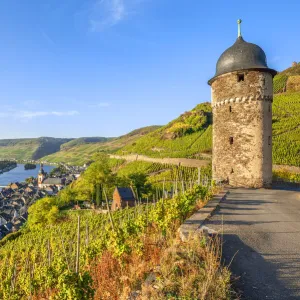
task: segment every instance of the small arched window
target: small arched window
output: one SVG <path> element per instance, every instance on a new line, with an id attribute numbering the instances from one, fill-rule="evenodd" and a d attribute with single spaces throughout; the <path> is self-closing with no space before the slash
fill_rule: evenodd
<path id="1" fill-rule="evenodd" d="M 242 72 L 241 74 L 237 74 L 237 81 L 240 82 L 244 81 L 244 75 Z"/>
<path id="2" fill-rule="evenodd" d="M 234 144 L 233 143 L 233 137 L 230 137 L 229 140 L 230 145 Z"/>

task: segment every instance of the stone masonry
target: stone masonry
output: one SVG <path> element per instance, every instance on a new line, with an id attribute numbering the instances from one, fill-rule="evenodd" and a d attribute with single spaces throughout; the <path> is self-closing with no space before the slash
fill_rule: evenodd
<path id="1" fill-rule="evenodd" d="M 270 187 L 272 180 L 272 112 L 273 86 L 272 73 L 259 70 L 245 70 L 227 73 L 219 76 L 211 83 L 212 91 L 213 123 L 213 159 L 212 163 L 213 173 L 214 180 L 228 180 L 230 185 L 236 186 L 255 187 Z"/>

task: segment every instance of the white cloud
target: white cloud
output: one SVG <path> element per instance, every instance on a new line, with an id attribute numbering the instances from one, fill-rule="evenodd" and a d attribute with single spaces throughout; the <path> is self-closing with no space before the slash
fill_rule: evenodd
<path id="1" fill-rule="evenodd" d="M 89 26 L 89 30 L 93 32 L 97 32 L 109 27 L 116 25 L 128 17 L 129 14 L 132 14 L 135 8 L 143 0 L 96 0 L 91 8 L 88 12 Z"/>
<path id="2" fill-rule="evenodd" d="M 110 105 L 110 103 L 106 102 L 99 102 L 101 103 L 97 103 L 89 104 L 88 107 L 91 108 L 100 108 L 109 107 Z"/>
<path id="3" fill-rule="evenodd" d="M 11 117 L 17 119 L 31 119 L 36 117 L 49 116 L 60 116 L 58 117 L 65 116 L 72 116 L 80 114 L 78 113 L 80 112 L 74 110 L 72 111 L 13 111 L 1 112 L 0 114 L 0 118 L 4 118 Z"/>

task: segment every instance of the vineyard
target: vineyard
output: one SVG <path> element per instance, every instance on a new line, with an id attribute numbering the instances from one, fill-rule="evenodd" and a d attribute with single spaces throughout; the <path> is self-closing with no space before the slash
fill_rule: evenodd
<path id="1" fill-rule="evenodd" d="M 212 132 L 212 128 L 211 107 L 209 103 L 201 103 L 190 111 L 183 114 L 178 118 L 172 121 L 168 124 L 147 135 L 124 147 L 117 152 L 120 154 L 137 153 L 146 155 L 152 157 L 194 157 L 202 152 L 211 152 Z"/>
<path id="2" fill-rule="evenodd" d="M 273 82 L 274 86 L 274 92 L 275 94 L 280 93 L 282 93 L 286 91 L 286 85 L 288 78 L 288 76 L 286 75 L 282 75 L 280 74 L 276 76 L 275 77 Z"/>
<path id="3" fill-rule="evenodd" d="M 276 164 L 289 165 L 300 166 L 300 125 L 300 91 L 295 93 L 286 93 L 274 96 L 273 109 L 273 163 Z"/>
<path id="4" fill-rule="evenodd" d="M 109 251 L 117 261 L 123 261 L 123 268 L 125 263 L 125 258 L 134 253 L 142 257 L 145 250 L 146 232 L 155 231 L 157 236 L 154 240 L 159 241 L 165 240 L 170 233 L 174 233 L 179 225 L 195 208 L 197 201 L 207 201 L 213 193 L 209 188 L 199 186 L 184 193 L 179 194 L 171 199 L 161 199 L 151 203 L 141 203 L 133 208 L 129 208 L 108 214 L 98 214 L 93 211 L 69 211 L 63 214 L 58 221 L 46 224 L 39 224 L 22 229 L 20 236 L 11 241 L 7 240 L 0 249 L 0 299 L 36 299 L 53 297 L 53 299 L 93 299 L 94 295 L 98 299 L 111 299 L 105 292 L 106 286 L 97 286 L 94 265 L 101 260 L 102 256 Z M 201 264 L 202 274 L 202 281 L 206 277 L 204 264 Z M 228 280 L 223 292 L 227 293 L 229 289 Z M 136 288 L 136 281 L 133 285 L 129 285 L 129 290 Z M 113 280 L 111 274 L 109 280 Z"/>
<path id="5" fill-rule="evenodd" d="M 117 171 L 118 176 L 127 176 L 131 174 L 138 173 L 144 173 L 148 175 L 148 182 L 152 184 L 153 187 L 161 189 L 164 185 L 165 189 L 170 189 L 177 184 L 184 185 L 185 189 L 196 183 L 200 183 L 205 184 L 211 180 L 211 166 L 199 168 L 180 166 L 164 163 L 155 163 L 140 161 L 136 161 L 122 165 Z"/>

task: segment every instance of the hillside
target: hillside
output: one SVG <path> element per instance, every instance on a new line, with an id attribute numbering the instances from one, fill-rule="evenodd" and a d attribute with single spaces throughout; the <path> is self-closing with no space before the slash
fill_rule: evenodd
<path id="1" fill-rule="evenodd" d="M 210 102 L 197 105 L 192 111 L 183 114 L 165 126 L 139 139 L 133 143 L 129 144 L 119 151 L 118 154 L 141 154 L 153 157 L 179 157 L 200 158 L 208 153 L 211 153 L 212 141 L 212 129 L 211 125 L 212 123 Z M 273 122 L 273 163 L 280 165 L 289 165 L 300 166 L 300 80 L 300 65 L 298 64 L 274 76 L 274 83 Z"/>
<path id="2" fill-rule="evenodd" d="M 132 144 L 138 139 L 157 129 L 161 126 L 150 126 L 137 129 L 123 136 L 116 138 L 82 138 L 73 140 L 67 143 L 62 145 L 60 151 L 44 157 L 43 158 L 44 161 L 57 163 L 62 162 L 66 162 L 72 164 L 77 164 L 81 165 L 89 161 L 94 153 L 99 152 L 103 152 L 112 153 L 122 148 L 128 144 Z"/>
<path id="3" fill-rule="evenodd" d="M 12 139 L 4 139 L 0 140 L 0 159 L 12 159 L 25 160 L 32 159 L 37 160 L 44 156 L 55 152 L 60 150 L 60 146 L 65 143 L 69 142 L 71 139 L 58 138 L 44 137 L 36 138 Z"/>
<path id="4" fill-rule="evenodd" d="M 117 154 L 128 154 L 133 153 L 142 154 L 153 157 L 195 157 L 200 158 L 199 153 L 211 153 L 212 133 L 212 112 L 210 103 L 201 103 L 194 108 L 193 110 L 186 112 L 166 125 L 132 143 L 129 144 L 120 150 Z"/>

